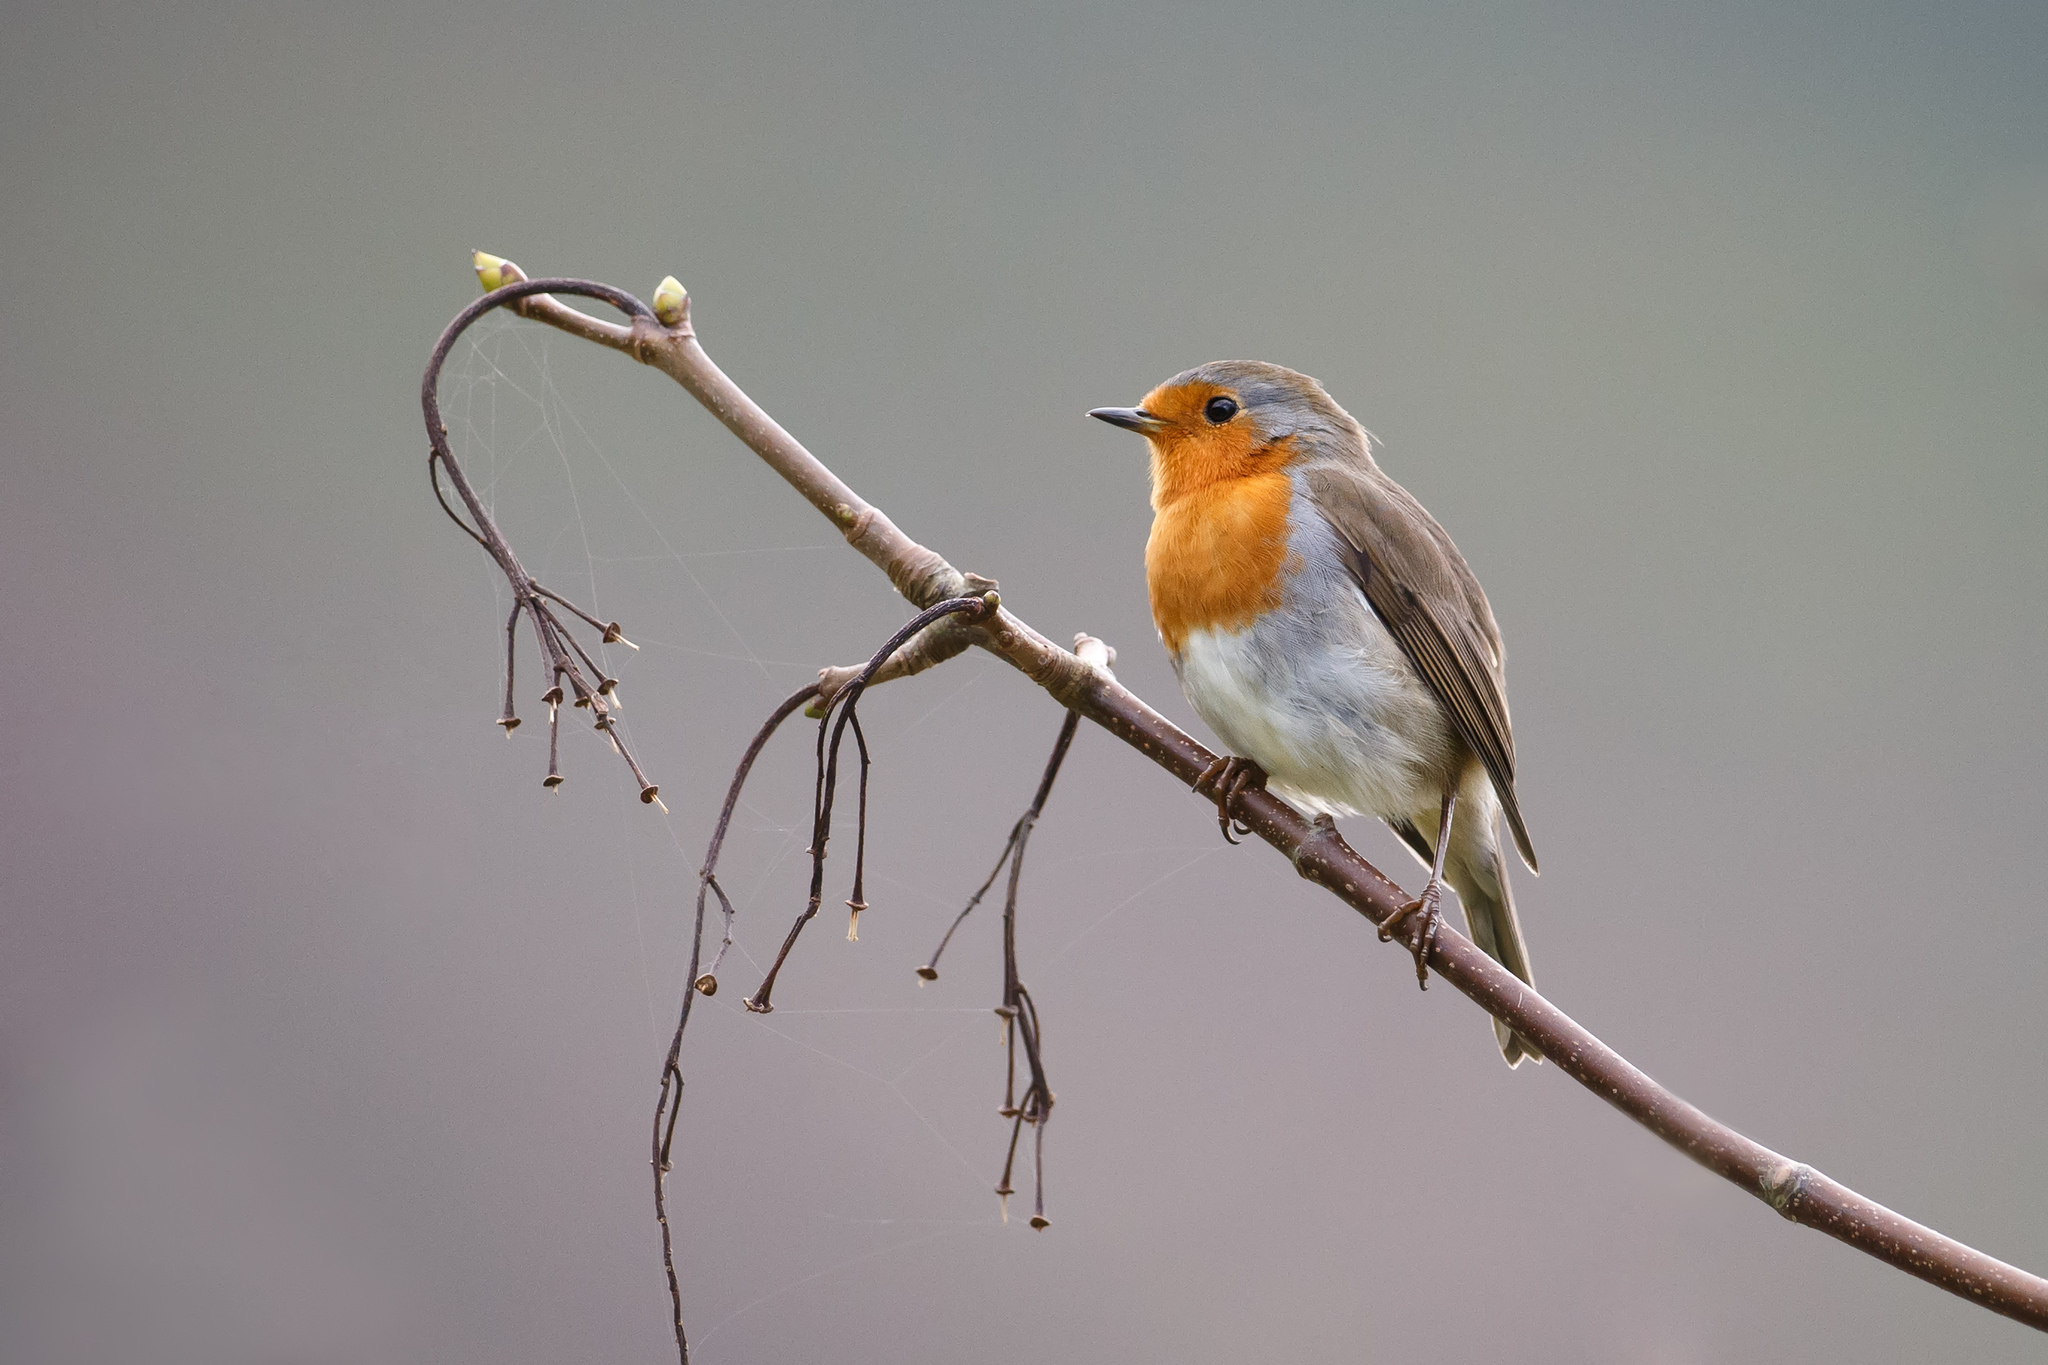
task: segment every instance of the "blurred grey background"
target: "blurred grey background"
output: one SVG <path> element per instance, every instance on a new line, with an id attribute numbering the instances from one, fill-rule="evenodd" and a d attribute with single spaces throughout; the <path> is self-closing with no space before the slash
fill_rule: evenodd
<path id="1" fill-rule="evenodd" d="M 2037 4 L 930 7 L 113 4 L 11 7 L 0 58 L 0 574 L 8 599 L 0 929 L 0 1355 L 23 1362 L 663 1361 L 670 1354 L 645 1151 L 660 1057 L 680 989 L 692 872 L 744 736 L 812 668 L 865 655 L 906 614 L 879 576 L 662 376 L 523 323 L 487 323 L 449 368 L 450 425 L 531 567 L 629 626 L 624 717 L 673 814 L 650 812 L 585 728 L 565 735 L 566 788 L 549 797 L 530 655 L 517 737 L 498 737 L 500 584 L 429 497 L 415 384 L 433 336 L 474 293 L 470 248 L 648 293 L 674 271 L 714 357 L 858 488 L 1056 637 L 1104 635 L 1136 690 L 1192 726 L 1149 625 L 1139 559 L 1149 517 L 1137 443 L 1082 417 L 1204 359 L 1259 356 L 1313 372 L 1387 442 L 1384 463 L 1446 523 L 1488 586 L 1507 636 L 1525 802 L 1547 872 L 1519 889 L 1545 991 L 1643 1067 L 1744 1131 L 1997 1256 L 2048 1270 L 2044 818 L 2048 818 L 2048 11 Z M 1024 681 L 979 656 L 874 694 L 870 911 L 855 946 L 829 911 L 801 943 L 767 1021 L 736 1012 L 803 897 L 809 730 L 769 750 L 727 856 L 741 943 L 691 1036 L 674 1193 L 687 1306 L 703 1360 L 1889 1361 L 2041 1359 L 2043 1340 L 1799 1228 L 1692 1167 L 1550 1068 L 1506 1073 L 1478 1013 L 1260 847 L 1223 848 L 1208 810 L 1101 734 L 1084 730 L 1032 848 L 1021 935 L 1059 1104 L 1047 1138 L 1050 1231 L 998 1221 L 997 920 L 969 921 L 934 986 L 912 977 L 1028 796 L 1059 717 Z M 1351 835 L 1399 878 L 1419 873 L 1380 829 Z"/>

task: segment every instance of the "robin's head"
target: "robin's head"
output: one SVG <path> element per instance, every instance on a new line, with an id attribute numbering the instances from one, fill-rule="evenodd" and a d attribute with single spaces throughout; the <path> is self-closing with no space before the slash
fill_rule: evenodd
<path id="1" fill-rule="evenodd" d="M 1310 376 L 1262 361 L 1218 361 L 1188 370 L 1152 390 L 1137 408 L 1095 408 L 1090 416 L 1146 435 L 1152 454 L 1153 501 L 1156 507 L 1212 483 L 1281 468 L 1305 452 L 1303 447 L 1338 440 L 1362 450 L 1366 438 L 1356 422 Z"/>

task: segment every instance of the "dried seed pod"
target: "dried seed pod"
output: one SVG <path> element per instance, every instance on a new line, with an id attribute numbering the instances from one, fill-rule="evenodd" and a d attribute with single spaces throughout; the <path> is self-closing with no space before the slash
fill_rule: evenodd
<path id="1" fill-rule="evenodd" d="M 707 972 L 697 977 L 693 984 L 695 989 L 702 995 L 711 996 L 716 994 L 718 987 L 717 978 L 711 973 Z"/>

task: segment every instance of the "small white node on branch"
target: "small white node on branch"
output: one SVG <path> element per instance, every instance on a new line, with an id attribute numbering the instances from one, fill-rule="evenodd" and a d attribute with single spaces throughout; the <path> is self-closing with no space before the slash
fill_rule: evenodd
<path id="1" fill-rule="evenodd" d="M 1075 638 L 1074 652 L 1084 662 L 1105 672 L 1113 672 L 1116 656 L 1115 649 L 1102 640 L 1080 632 Z"/>

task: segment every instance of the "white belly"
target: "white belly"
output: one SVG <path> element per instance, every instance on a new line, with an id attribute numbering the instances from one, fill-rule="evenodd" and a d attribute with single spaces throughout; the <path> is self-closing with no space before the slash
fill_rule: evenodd
<path id="1" fill-rule="evenodd" d="M 1398 822 L 1426 815 L 1432 827 L 1447 777 L 1460 755 L 1437 701 L 1360 596 L 1354 609 L 1272 614 L 1242 632 L 1194 631 L 1174 661 L 1188 701 L 1233 753 L 1256 760 L 1268 773 L 1272 790 L 1308 815 L 1367 813 Z"/>

